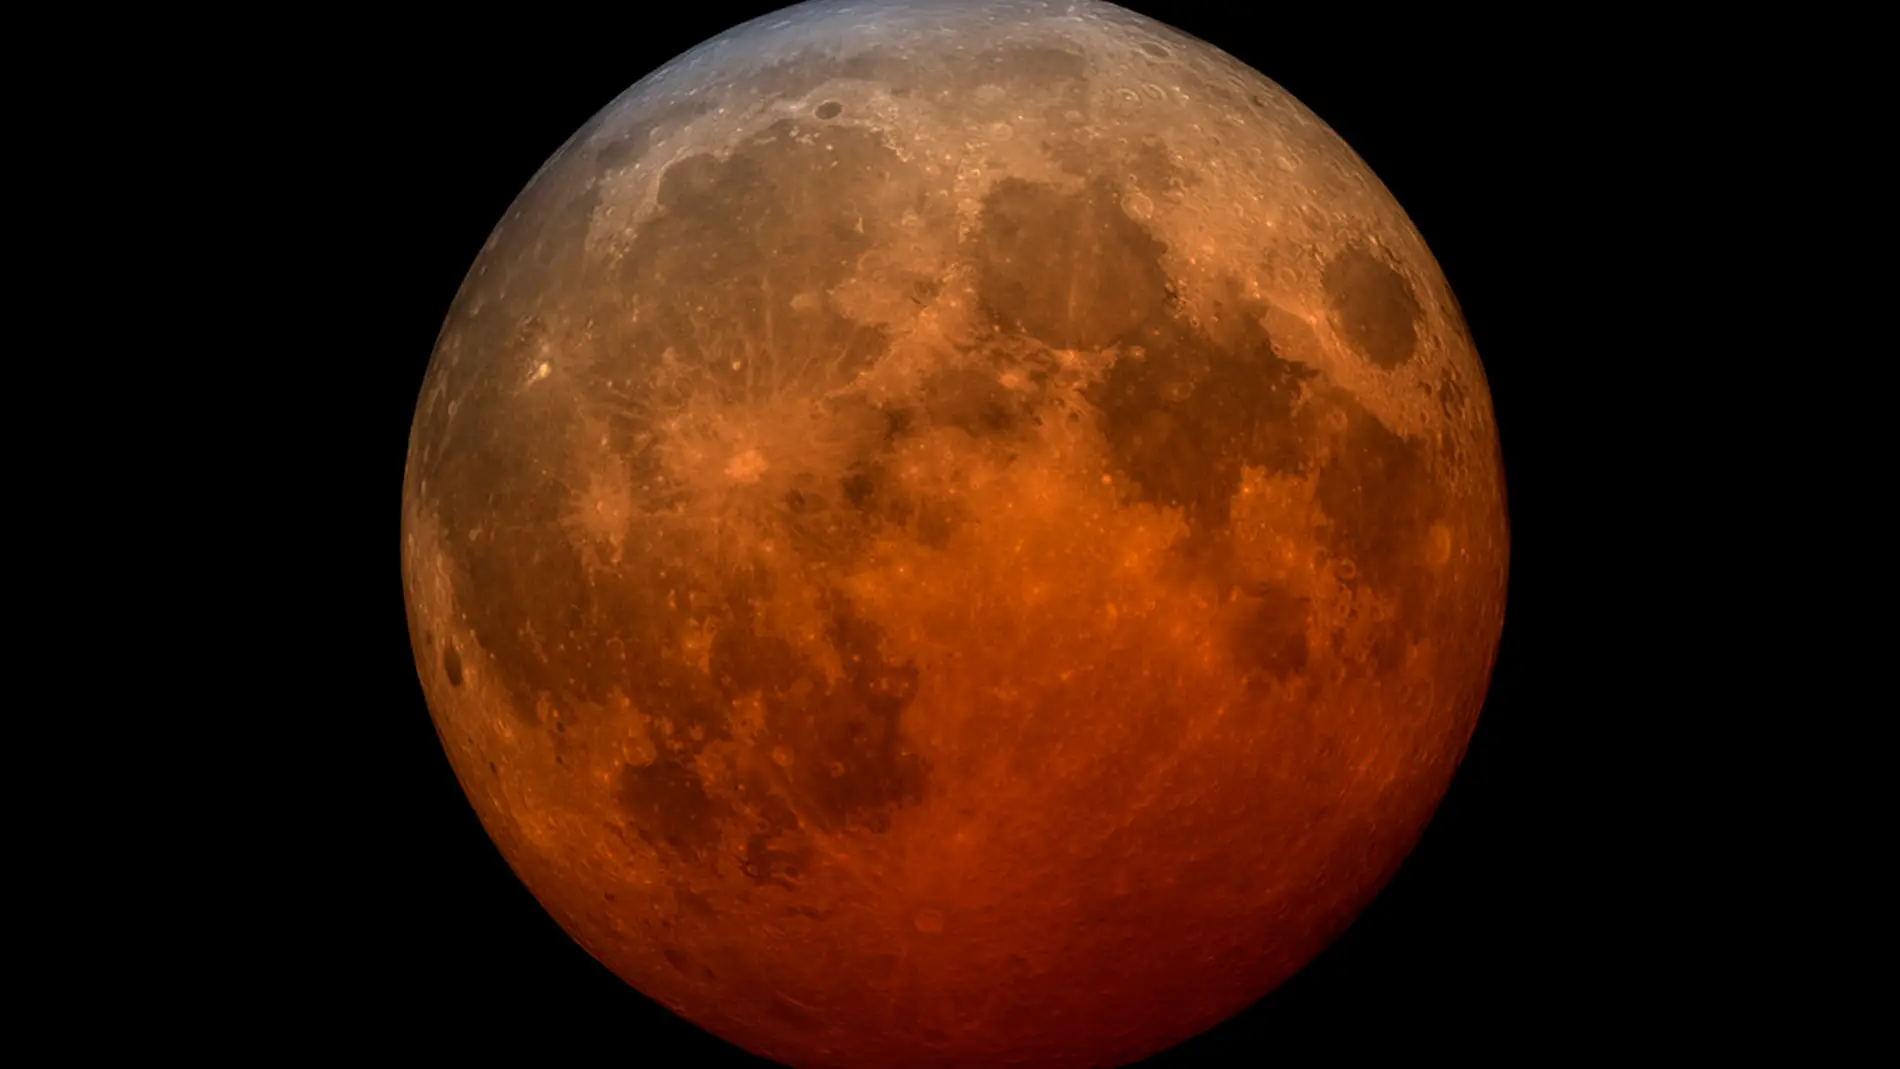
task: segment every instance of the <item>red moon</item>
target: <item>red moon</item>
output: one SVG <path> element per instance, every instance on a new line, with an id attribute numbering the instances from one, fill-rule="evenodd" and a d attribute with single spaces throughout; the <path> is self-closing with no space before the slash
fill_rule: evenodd
<path id="1" fill-rule="evenodd" d="M 1095 0 L 861 0 L 804 4 L 737 28 L 672 61 L 606 106 L 541 169 L 492 234 L 448 313 L 414 415 L 402 502 L 402 565 L 412 642 L 432 718 L 465 793 L 510 866 L 567 933 L 635 988 L 732 1043 L 795 1067 L 1099 1066 L 1128 1063 L 1196 1034 L 1258 999 L 1310 961 L 1377 894 L 1416 842 L 1462 759 L 1488 685 L 1502 624 L 1509 541 L 1497 433 L 1483 370 L 1443 272 L 1393 196 L 1335 133 L 1274 83 L 1202 41 Z"/>

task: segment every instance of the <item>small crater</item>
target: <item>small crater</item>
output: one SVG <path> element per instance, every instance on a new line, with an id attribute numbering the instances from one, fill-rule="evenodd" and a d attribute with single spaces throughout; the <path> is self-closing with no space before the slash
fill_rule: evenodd
<path id="1" fill-rule="evenodd" d="M 741 868 L 743 873 L 754 883 L 761 886 L 773 884 L 789 888 L 795 887 L 794 881 L 800 874 L 805 855 L 803 851 L 785 849 L 776 843 L 771 833 L 754 833 L 748 840 Z"/>
<path id="2" fill-rule="evenodd" d="M 1150 42 L 1144 42 L 1141 46 L 1142 51 L 1156 58 L 1167 58 L 1171 55 L 1168 50 L 1160 45 Z"/>
<path id="3" fill-rule="evenodd" d="M 822 120 L 831 120 L 840 115 L 844 109 L 842 103 L 832 100 L 821 103 L 814 111 L 815 116 Z"/>
<path id="4" fill-rule="evenodd" d="M 769 467 L 760 451 L 754 448 L 735 455 L 729 460 L 724 473 L 735 482 L 751 485 L 757 483 Z"/>
<path id="5" fill-rule="evenodd" d="M 458 652 L 452 644 L 445 643 L 442 661 L 445 674 L 451 686 L 460 688 L 464 680 L 462 663 Z"/>
<path id="6" fill-rule="evenodd" d="M 1454 375 L 1448 372 L 1440 381 L 1437 388 L 1437 396 L 1441 409 L 1448 420 L 1455 421 L 1461 418 L 1465 413 L 1467 397 L 1463 386 Z"/>

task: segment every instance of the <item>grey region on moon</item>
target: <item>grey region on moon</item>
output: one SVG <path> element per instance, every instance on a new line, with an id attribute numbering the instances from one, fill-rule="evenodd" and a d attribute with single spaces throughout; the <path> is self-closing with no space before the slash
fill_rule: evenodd
<path id="1" fill-rule="evenodd" d="M 1178 757 L 1209 738 L 1266 737 L 1334 755 L 1350 750 L 1351 718 L 1196 728 L 1191 717 L 1098 726 L 1089 769 L 1065 764 L 1063 729 L 1028 714 L 1065 698 L 1318 708 L 1321 688 L 1366 696 L 1401 678 L 1396 749 L 1311 774 L 1344 778 L 1374 766 L 1448 779 L 1483 694 L 1503 582 L 1503 488 L 1485 383 L 1452 293 L 1409 219 L 1336 136 L 1282 90 L 1208 46 L 1124 10 L 1091 3 L 815 4 L 740 27 L 670 62 L 604 109 L 549 160 L 494 233 L 457 297 L 420 395 L 404 493 L 404 576 L 426 692 L 459 777 L 510 860 L 568 930 L 624 971 L 666 969 L 711 992 L 714 971 L 766 968 L 718 957 L 712 914 L 754 911 L 794 926 L 823 918 L 757 896 L 814 887 L 845 866 L 827 837 L 881 836 L 943 795 L 965 821 L 1026 821 L 1024 810 L 1168 789 L 1197 766 Z M 1225 674 L 1125 676 L 1083 693 L 1055 674 L 1100 661 L 1110 627 L 1136 628 L 1156 662 L 1190 648 L 1167 624 L 1212 603 L 1203 634 Z M 1347 816 L 1287 808 L 1261 827 L 1330 827 L 1347 844 Z M 1334 916 L 1359 904 L 1287 892 L 1287 908 Z M 641 905 L 608 922 L 572 888 Z M 810 1010 L 764 995 L 793 1028 L 822 1028 Z M 906 904 L 915 932 L 942 930 L 941 910 Z M 963 679 L 1016 679 L 1016 695 L 983 694 Z M 1234 748 L 1269 763 L 1267 743 Z M 684 1000 L 699 1021 L 721 1012 Z"/>

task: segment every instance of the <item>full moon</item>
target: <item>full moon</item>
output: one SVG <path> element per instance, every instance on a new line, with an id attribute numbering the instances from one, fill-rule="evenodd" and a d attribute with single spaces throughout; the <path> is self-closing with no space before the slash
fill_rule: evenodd
<path id="1" fill-rule="evenodd" d="M 448 312 L 415 408 L 401 507 L 402 574 L 416 664 L 441 742 L 481 822 L 526 887 L 575 940 L 637 990 L 745 1049 L 796 1067 L 1105 1066 L 1133 1061 L 1203 1031 L 1274 989 L 1338 936 L 1404 861 L 1453 777 L 1478 718 L 1501 633 L 1508 550 L 1503 473 L 1486 378 L 1448 281 L 1394 197 L 1339 137 L 1284 90 L 1213 46 L 1096 0 L 852 0 L 803 4 L 736 28 L 678 57 L 605 106 L 542 167 L 493 232 Z"/>

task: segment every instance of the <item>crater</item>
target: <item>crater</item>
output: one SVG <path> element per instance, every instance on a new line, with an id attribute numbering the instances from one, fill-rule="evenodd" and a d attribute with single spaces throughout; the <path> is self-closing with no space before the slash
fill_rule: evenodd
<path id="1" fill-rule="evenodd" d="M 761 886 L 772 885 L 795 889 L 797 879 L 802 873 L 811 853 L 809 846 L 786 846 L 788 840 L 771 832 L 753 833 L 748 839 L 740 870 L 754 883 Z"/>
<path id="2" fill-rule="evenodd" d="M 1452 371 L 1447 371 L 1440 379 L 1436 389 L 1436 395 L 1442 412 L 1448 422 L 1456 423 L 1463 419 L 1466 410 L 1467 396 L 1463 385 Z"/>
<path id="3" fill-rule="evenodd" d="M 453 644 L 445 642 L 442 655 L 442 665 L 447 679 L 452 687 L 460 687 L 463 682 L 463 668 L 460 656 Z"/>
<path id="4" fill-rule="evenodd" d="M 814 113 L 820 120 L 830 120 L 841 114 L 844 109 L 842 103 L 834 100 L 824 102 L 817 106 Z"/>
<path id="5" fill-rule="evenodd" d="M 1410 361 L 1416 353 L 1422 309 L 1408 281 L 1395 269 L 1363 246 L 1353 246 L 1329 261 L 1322 272 L 1322 285 L 1326 293 L 1336 327 L 1350 346 L 1375 366 L 1389 371 Z"/>

